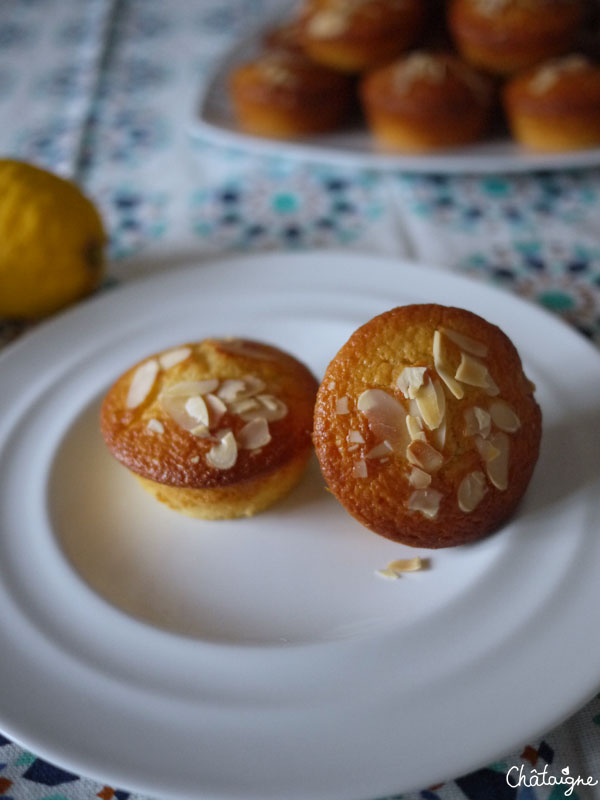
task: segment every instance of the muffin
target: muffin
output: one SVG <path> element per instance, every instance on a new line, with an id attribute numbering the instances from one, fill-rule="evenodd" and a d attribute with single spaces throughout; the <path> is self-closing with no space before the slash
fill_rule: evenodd
<path id="1" fill-rule="evenodd" d="M 377 143 L 387 149 L 413 153 L 424 152 L 467 144 L 482 138 L 488 130 L 491 121 L 494 102 L 494 89 L 489 79 L 483 76 L 451 54 L 415 51 L 386 66 L 372 72 L 363 79 L 360 88 L 362 106 L 370 129 Z"/>
<path id="2" fill-rule="evenodd" d="M 478 67 L 497 75 L 509 75 L 547 59 L 569 52 L 574 46 L 582 23 L 585 7 L 585 0 L 450 0 L 448 8 L 448 23 L 451 34 L 458 50 L 465 59 Z"/>
<path id="3" fill-rule="evenodd" d="M 323 66 L 313 63 L 301 54 L 281 48 L 262 53 L 255 59 L 234 68 L 230 76 L 229 87 L 234 112 L 240 127 L 248 133 L 275 138 L 288 138 L 330 131 L 343 124 L 354 105 L 354 86 L 349 78 Z"/>
<path id="4" fill-rule="evenodd" d="M 398 307 L 372 319 L 355 332 L 329 364 L 317 395 L 313 436 L 321 469 L 331 490 L 347 511 L 369 529 L 396 542 L 417 547 L 436 548 L 458 545 L 477 540 L 499 527 L 514 511 L 529 482 L 538 456 L 541 433 L 541 413 L 533 395 L 533 387 L 526 377 L 516 348 L 501 330 L 474 313 L 462 309 L 431 304 Z"/>
<path id="5" fill-rule="evenodd" d="M 423 29 L 425 20 L 425 3 L 421 0 L 308 0 L 303 10 L 302 17 L 303 22 L 301 40 L 305 51 L 310 58 L 338 70 L 359 73 L 388 62 L 416 43 Z"/>
<path id="6" fill-rule="evenodd" d="M 600 66 L 579 55 L 573 55 L 545 63 L 513 78 L 504 86 L 503 101 L 507 120 L 514 138 L 525 147 L 540 151 L 566 151 L 600 146 Z"/>
<path id="7" fill-rule="evenodd" d="M 144 488 L 165 505 L 190 516 L 215 519 L 249 516 L 261 511 L 289 492 L 301 477 L 312 449 L 311 436 L 313 409 L 317 383 L 309 370 L 292 356 L 275 347 L 252 341 L 236 339 L 207 339 L 198 343 L 187 344 L 150 356 L 121 375 L 104 398 L 101 411 L 101 432 L 111 454 L 137 477 Z"/>

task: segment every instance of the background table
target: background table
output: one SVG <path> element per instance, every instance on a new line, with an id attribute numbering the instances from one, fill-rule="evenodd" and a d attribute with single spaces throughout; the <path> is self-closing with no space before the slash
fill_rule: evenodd
<path id="1" fill-rule="evenodd" d="M 465 274 L 545 306 L 600 344 L 600 168 L 517 175 L 473 175 L 389 174 L 293 162 L 277 157 L 256 158 L 188 135 L 199 92 L 213 64 L 233 41 L 278 5 L 274 0 L 4 0 L 0 5 L 0 156 L 27 159 L 78 181 L 101 208 L 110 236 L 109 267 L 104 289 L 143 274 L 203 260 L 216 253 L 309 248 L 345 248 L 407 257 Z M 558 776 L 568 766 L 572 775 L 600 777 L 600 701 L 598 697 L 559 728 L 474 773 L 403 797 L 428 800 L 515 798 L 526 800 L 564 797 L 561 787 L 509 788 L 505 771 L 514 766 Z M 50 764 L 0 735 L 0 799 L 49 800 L 135 798 L 140 796 L 81 777 Z M 22 333 L 22 326 L 0 320 L 0 346 Z M 597 788 L 573 791 L 572 797 L 600 797 Z"/>

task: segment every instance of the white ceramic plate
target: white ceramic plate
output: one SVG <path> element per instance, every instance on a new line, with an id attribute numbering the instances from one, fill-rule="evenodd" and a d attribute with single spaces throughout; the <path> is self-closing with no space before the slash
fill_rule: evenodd
<path id="1" fill-rule="evenodd" d="M 28 334 L 0 358 L 2 405 L 0 447 L 0 729 L 34 751 L 73 770 L 122 787 L 165 797 L 230 799 L 371 798 L 423 786 L 464 773 L 548 730 L 592 696 L 600 681 L 600 628 L 587 622 L 596 605 L 600 557 L 599 356 L 587 342 L 547 314 L 504 293 L 450 275 L 398 261 L 348 253 L 261 254 L 206 264 L 130 284 L 82 305 Z M 473 546 L 431 552 L 414 551 L 374 535 L 355 522 L 325 490 L 316 466 L 289 498 L 254 519 L 219 522 L 193 521 L 160 506 L 106 452 L 98 430 L 98 402 L 112 381 L 133 362 L 158 349 L 209 335 L 246 335 L 279 344 L 305 361 L 318 375 L 355 327 L 392 305 L 433 300 L 468 307 L 502 326 L 519 347 L 543 408 L 545 429 L 541 457 L 529 492 L 515 519 L 497 534 Z M 388 583 L 373 573 L 391 559 L 420 553 L 431 558 L 431 569 Z"/>
<path id="2" fill-rule="evenodd" d="M 351 167 L 447 174 L 464 173 L 522 172 L 536 170 L 578 168 L 600 165 L 600 148 L 552 153 L 531 153 L 517 144 L 507 135 L 466 146 L 422 155 L 407 155 L 383 151 L 377 148 L 372 137 L 360 123 L 350 128 L 326 134 L 288 140 L 269 139 L 249 134 L 238 129 L 229 99 L 228 76 L 232 69 L 255 55 L 258 51 L 265 26 L 261 30 L 254 32 L 239 42 L 220 60 L 202 92 L 190 129 L 192 136 L 217 144 L 233 147 L 258 155 L 279 155 L 307 162 L 328 163 Z"/>

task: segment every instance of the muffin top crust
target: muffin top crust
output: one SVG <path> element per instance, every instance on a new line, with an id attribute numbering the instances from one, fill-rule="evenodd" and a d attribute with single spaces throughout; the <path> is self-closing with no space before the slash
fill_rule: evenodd
<path id="1" fill-rule="evenodd" d="M 188 343 L 152 355 L 132 367 L 117 380 L 105 397 L 101 411 L 101 430 L 109 450 L 125 466 L 142 477 L 171 486 L 193 488 L 207 488 L 230 485 L 255 478 L 278 468 L 311 446 L 312 413 L 317 382 L 307 368 L 291 355 L 273 346 L 245 339 L 206 339 L 197 343 Z"/>
<path id="2" fill-rule="evenodd" d="M 345 508 L 368 528 L 391 539 L 415 546 L 438 547 L 473 541 L 494 529 L 513 511 L 529 481 L 538 455 L 541 432 L 541 414 L 515 347 L 500 329 L 466 310 L 425 304 L 397 308 L 378 316 L 357 330 L 329 365 L 317 396 L 314 437 L 319 461 L 330 488 Z"/>

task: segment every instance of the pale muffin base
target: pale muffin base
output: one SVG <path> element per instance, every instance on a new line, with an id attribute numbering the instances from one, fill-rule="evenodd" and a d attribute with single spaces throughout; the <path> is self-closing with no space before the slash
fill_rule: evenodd
<path id="1" fill-rule="evenodd" d="M 190 517 L 209 520 L 218 520 L 250 517 L 266 509 L 289 493 L 300 481 L 304 473 L 311 450 L 299 455 L 275 471 L 248 481 L 230 486 L 210 488 L 186 488 L 169 486 L 135 475 L 141 486 L 157 500 L 173 510 Z"/>
<path id="2" fill-rule="evenodd" d="M 529 115 L 523 112 L 513 112 L 509 121 L 515 139 L 522 145 L 533 150 L 551 152 L 585 149 L 600 146 L 600 114 L 590 114 L 575 118 L 570 118 L 565 114 L 554 117 Z"/>
<path id="3" fill-rule="evenodd" d="M 446 119 L 438 125 L 427 122 L 420 122 L 409 119 L 403 119 L 382 113 L 372 112 L 369 116 L 371 131 L 383 149 L 409 153 L 426 153 L 445 148 L 464 145 L 480 140 L 485 136 L 488 125 L 487 113 L 483 111 L 479 114 L 470 115 L 466 114 L 454 122 Z"/>

